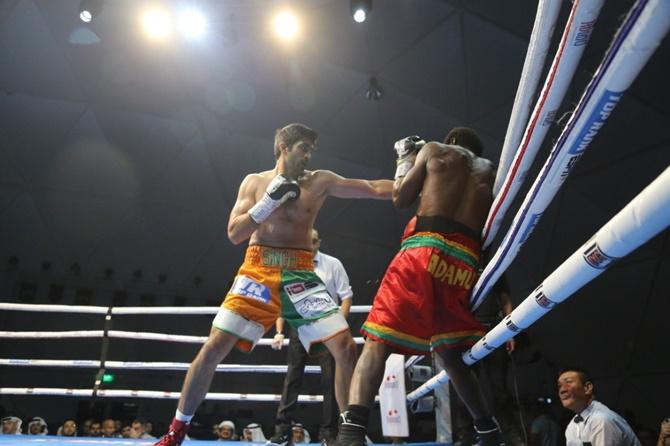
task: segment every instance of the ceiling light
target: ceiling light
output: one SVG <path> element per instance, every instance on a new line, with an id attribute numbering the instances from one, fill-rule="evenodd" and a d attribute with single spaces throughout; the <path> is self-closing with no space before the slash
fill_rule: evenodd
<path id="1" fill-rule="evenodd" d="M 103 0 L 81 0 L 79 10 L 79 16 L 81 20 L 87 23 L 90 22 L 101 13 L 103 5 Z"/>
<path id="2" fill-rule="evenodd" d="M 179 30 L 187 37 L 196 39 L 201 37 L 205 33 L 206 25 L 206 21 L 204 16 L 200 11 L 194 10 L 188 10 L 181 13 L 179 17 Z"/>
<path id="3" fill-rule="evenodd" d="M 146 33 L 152 38 L 159 39 L 164 38 L 171 33 L 171 24 L 169 16 L 164 10 L 157 9 L 153 9 L 146 12 L 143 17 L 143 23 Z"/>
<path id="4" fill-rule="evenodd" d="M 274 24 L 275 31 L 279 37 L 285 40 L 289 40 L 294 39 L 298 32 L 298 20 L 296 16 L 292 13 L 288 11 L 285 11 L 280 13 L 275 17 Z"/>
<path id="5" fill-rule="evenodd" d="M 351 0 L 350 4 L 351 12 L 353 18 L 357 23 L 361 23 L 365 21 L 372 8 L 372 0 Z"/>

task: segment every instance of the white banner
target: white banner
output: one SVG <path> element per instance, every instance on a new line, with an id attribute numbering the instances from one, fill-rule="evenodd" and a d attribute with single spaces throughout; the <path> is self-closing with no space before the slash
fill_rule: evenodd
<path id="1" fill-rule="evenodd" d="M 379 389 L 380 407 L 383 435 L 387 437 L 409 437 L 409 431 L 406 402 L 405 379 L 404 356 L 399 354 L 391 354 L 386 362 L 384 377 Z"/>

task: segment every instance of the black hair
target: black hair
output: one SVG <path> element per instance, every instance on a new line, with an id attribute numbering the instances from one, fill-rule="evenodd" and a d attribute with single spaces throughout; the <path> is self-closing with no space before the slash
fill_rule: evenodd
<path id="1" fill-rule="evenodd" d="M 447 135 L 444 140 L 444 144 L 453 144 L 461 146 L 470 150 L 477 156 L 481 156 L 484 148 L 481 140 L 474 130 L 466 127 L 454 127 Z"/>
<path id="2" fill-rule="evenodd" d="M 306 125 L 299 123 L 291 123 L 280 129 L 277 129 L 275 133 L 274 146 L 274 154 L 276 159 L 278 159 L 280 155 L 280 144 L 282 143 L 289 147 L 302 139 L 306 139 L 315 144 L 318 137 L 318 133 Z"/>

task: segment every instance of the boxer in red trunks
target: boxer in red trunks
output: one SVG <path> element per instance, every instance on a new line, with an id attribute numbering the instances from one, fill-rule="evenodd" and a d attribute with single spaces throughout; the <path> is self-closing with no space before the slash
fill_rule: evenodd
<path id="1" fill-rule="evenodd" d="M 348 410 L 343 415 L 336 446 L 363 446 L 369 418 L 369 412 L 382 379 L 386 360 L 391 353 L 423 354 L 433 350 L 443 358 L 451 382 L 473 417 L 482 445 L 502 445 L 502 434 L 484 403 L 475 376 L 461 358 L 462 351 L 476 342 L 484 333 L 482 326 L 469 311 L 469 294 L 474 283 L 480 255 L 480 235 L 493 200 L 494 169 L 491 161 L 481 158 L 482 144 L 473 130 L 465 128 L 454 128 L 446 137 L 444 143 L 433 142 L 426 144 L 417 137 L 409 137 L 395 143 L 398 161 L 393 193 L 394 206 L 405 209 L 419 199 L 417 214 L 409 223 L 404 233 L 401 249 L 388 267 L 369 316 L 361 331 L 368 337 L 353 374 L 350 390 Z"/>

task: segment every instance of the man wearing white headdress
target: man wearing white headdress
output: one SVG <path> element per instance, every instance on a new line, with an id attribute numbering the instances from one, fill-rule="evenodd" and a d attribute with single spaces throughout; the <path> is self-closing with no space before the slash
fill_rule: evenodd
<path id="1" fill-rule="evenodd" d="M 8 416 L 1 419 L 2 424 L 2 434 L 7 435 L 19 435 L 22 433 L 21 429 L 22 421 L 20 418 L 13 416 Z"/>

